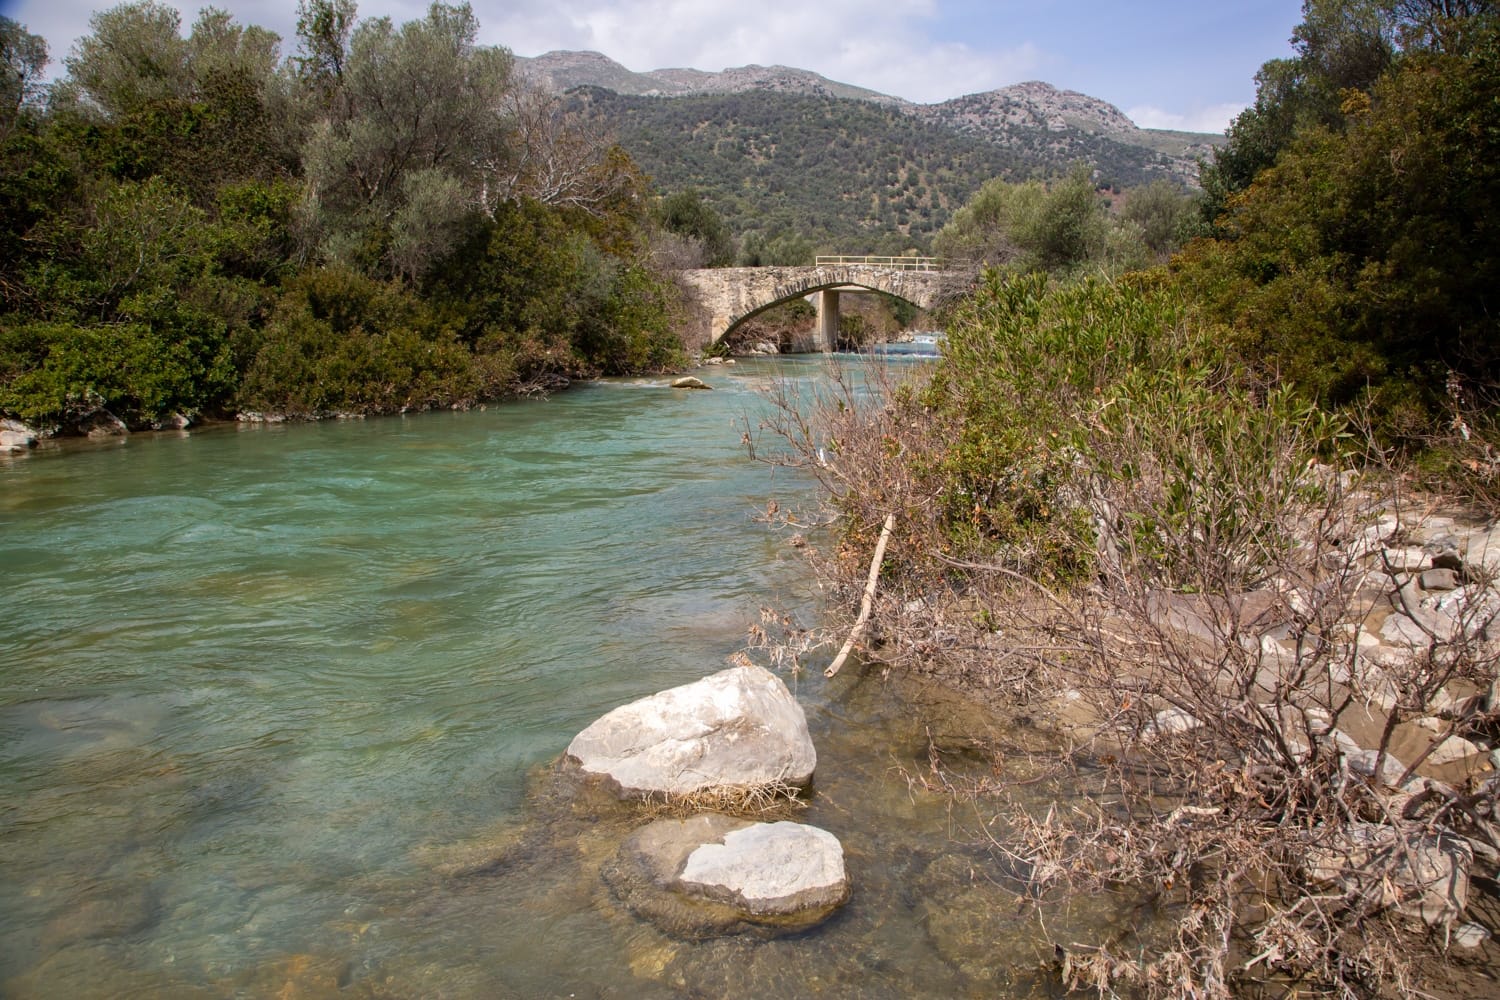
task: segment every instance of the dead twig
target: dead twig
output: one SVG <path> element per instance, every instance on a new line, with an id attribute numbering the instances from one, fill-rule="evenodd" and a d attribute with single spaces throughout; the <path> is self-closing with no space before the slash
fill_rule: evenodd
<path id="1" fill-rule="evenodd" d="M 837 674 L 850 653 L 856 641 L 867 625 L 871 612 L 878 581 L 879 574 L 887 544 L 894 530 L 896 517 L 893 511 L 886 518 L 875 549 L 865 587 L 859 614 L 849 635 L 836 657 L 825 671 L 825 676 L 831 678 Z"/>

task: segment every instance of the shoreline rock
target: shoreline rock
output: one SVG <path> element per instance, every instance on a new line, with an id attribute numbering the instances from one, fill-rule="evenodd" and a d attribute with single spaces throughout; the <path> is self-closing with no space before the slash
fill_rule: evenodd
<path id="1" fill-rule="evenodd" d="M 681 796 L 726 787 L 748 791 L 809 785 L 816 765 L 816 755 L 801 706 L 778 677 L 758 665 L 732 668 L 614 709 L 590 725 L 571 742 L 565 754 L 587 774 L 603 781 L 620 797 Z"/>

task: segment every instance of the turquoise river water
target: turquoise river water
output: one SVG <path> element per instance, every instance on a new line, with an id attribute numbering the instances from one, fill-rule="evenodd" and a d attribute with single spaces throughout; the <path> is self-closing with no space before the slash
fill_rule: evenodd
<path id="1" fill-rule="evenodd" d="M 843 839 L 855 888 L 850 904 L 825 926 L 785 939 L 676 940 L 620 908 L 598 877 L 599 866 L 640 815 L 560 801 L 548 791 L 549 768 L 578 730 L 617 704 L 722 669 L 765 604 L 811 616 L 817 596 L 801 550 L 753 515 L 774 496 L 783 507 L 812 501 L 809 482 L 748 458 L 739 439 L 758 422 L 771 379 L 813 385 L 825 362 L 807 359 L 744 363 L 705 374 L 716 392 L 669 391 L 661 380 L 606 381 L 480 411 L 316 424 L 220 427 L 51 449 L 0 461 L 0 905 L 0 994 L 9 997 L 613 997 L 986 996 L 1050 991 L 1031 971 L 1052 949 L 1034 922 L 1016 916 L 1016 887 L 991 870 L 977 814 L 920 782 L 932 727 L 953 724 L 945 699 L 856 668 L 827 683 L 818 672 L 830 650 L 788 681 L 806 706 L 821 760 L 806 818 Z"/>

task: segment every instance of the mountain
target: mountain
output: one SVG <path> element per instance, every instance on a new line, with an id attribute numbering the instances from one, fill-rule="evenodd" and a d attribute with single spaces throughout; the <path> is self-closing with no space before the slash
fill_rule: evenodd
<path id="1" fill-rule="evenodd" d="M 743 66 L 714 73 L 691 69 L 662 69 L 638 74 L 597 52 L 551 52 L 517 62 L 521 74 L 567 96 L 572 107 L 594 113 L 614 131 L 623 147 L 664 192 L 697 187 L 737 236 L 771 240 L 778 232 L 808 235 L 820 248 L 849 252 L 885 253 L 927 248 L 932 235 L 990 177 L 1018 180 L 1059 176 L 1080 161 L 1091 165 L 1102 188 L 1130 188 L 1166 177 L 1185 187 L 1196 186 L 1197 164 L 1223 137 L 1140 129 L 1112 104 L 1035 81 L 925 106 L 830 80 L 810 71 L 784 67 Z"/>
<path id="2" fill-rule="evenodd" d="M 605 121 L 621 145 L 662 192 L 698 188 L 735 235 L 769 241 L 791 232 L 811 238 L 820 252 L 898 254 L 909 248 L 927 249 L 931 237 L 987 178 L 1024 172 L 1026 164 L 1012 151 L 870 102 L 758 90 L 724 94 L 700 94 L 668 99 L 620 94 L 600 88 L 577 88 L 568 95 L 570 106 Z"/>
<path id="3" fill-rule="evenodd" d="M 1160 154 L 1165 172 L 1186 186 L 1197 186 L 1197 161 L 1210 155 L 1214 147 L 1224 141 L 1223 137 L 1209 134 L 1141 129 L 1115 106 L 1077 92 L 1061 90 L 1043 82 L 1032 81 L 929 105 L 913 105 L 910 112 L 921 119 L 1025 153 L 1044 155 L 1043 148 L 1050 148 L 1050 154 L 1075 159 L 1088 159 L 1089 137 L 1105 137 L 1115 142 Z M 1037 141 L 1044 132 L 1047 141 Z"/>
<path id="4" fill-rule="evenodd" d="M 751 65 L 712 72 L 681 68 L 636 73 L 598 52 L 552 51 L 533 58 L 517 57 L 516 62 L 524 75 L 544 83 L 559 94 L 581 87 L 598 87 L 631 96 L 673 97 L 701 94 L 737 93 L 756 90 L 871 101 L 878 104 L 906 106 L 909 102 L 870 90 L 830 80 L 810 71 L 781 66 L 766 67 Z"/>

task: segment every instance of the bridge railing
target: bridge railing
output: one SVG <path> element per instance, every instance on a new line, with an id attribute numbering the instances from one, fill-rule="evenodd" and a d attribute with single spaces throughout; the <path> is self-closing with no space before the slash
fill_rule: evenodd
<path id="1" fill-rule="evenodd" d="M 902 270 L 931 271 L 938 269 L 938 259 L 931 257 L 899 256 L 836 255 L 820 255 L 815 258 L 815 265 L 822 266 L 860 265 L 885 267 Z"/>

